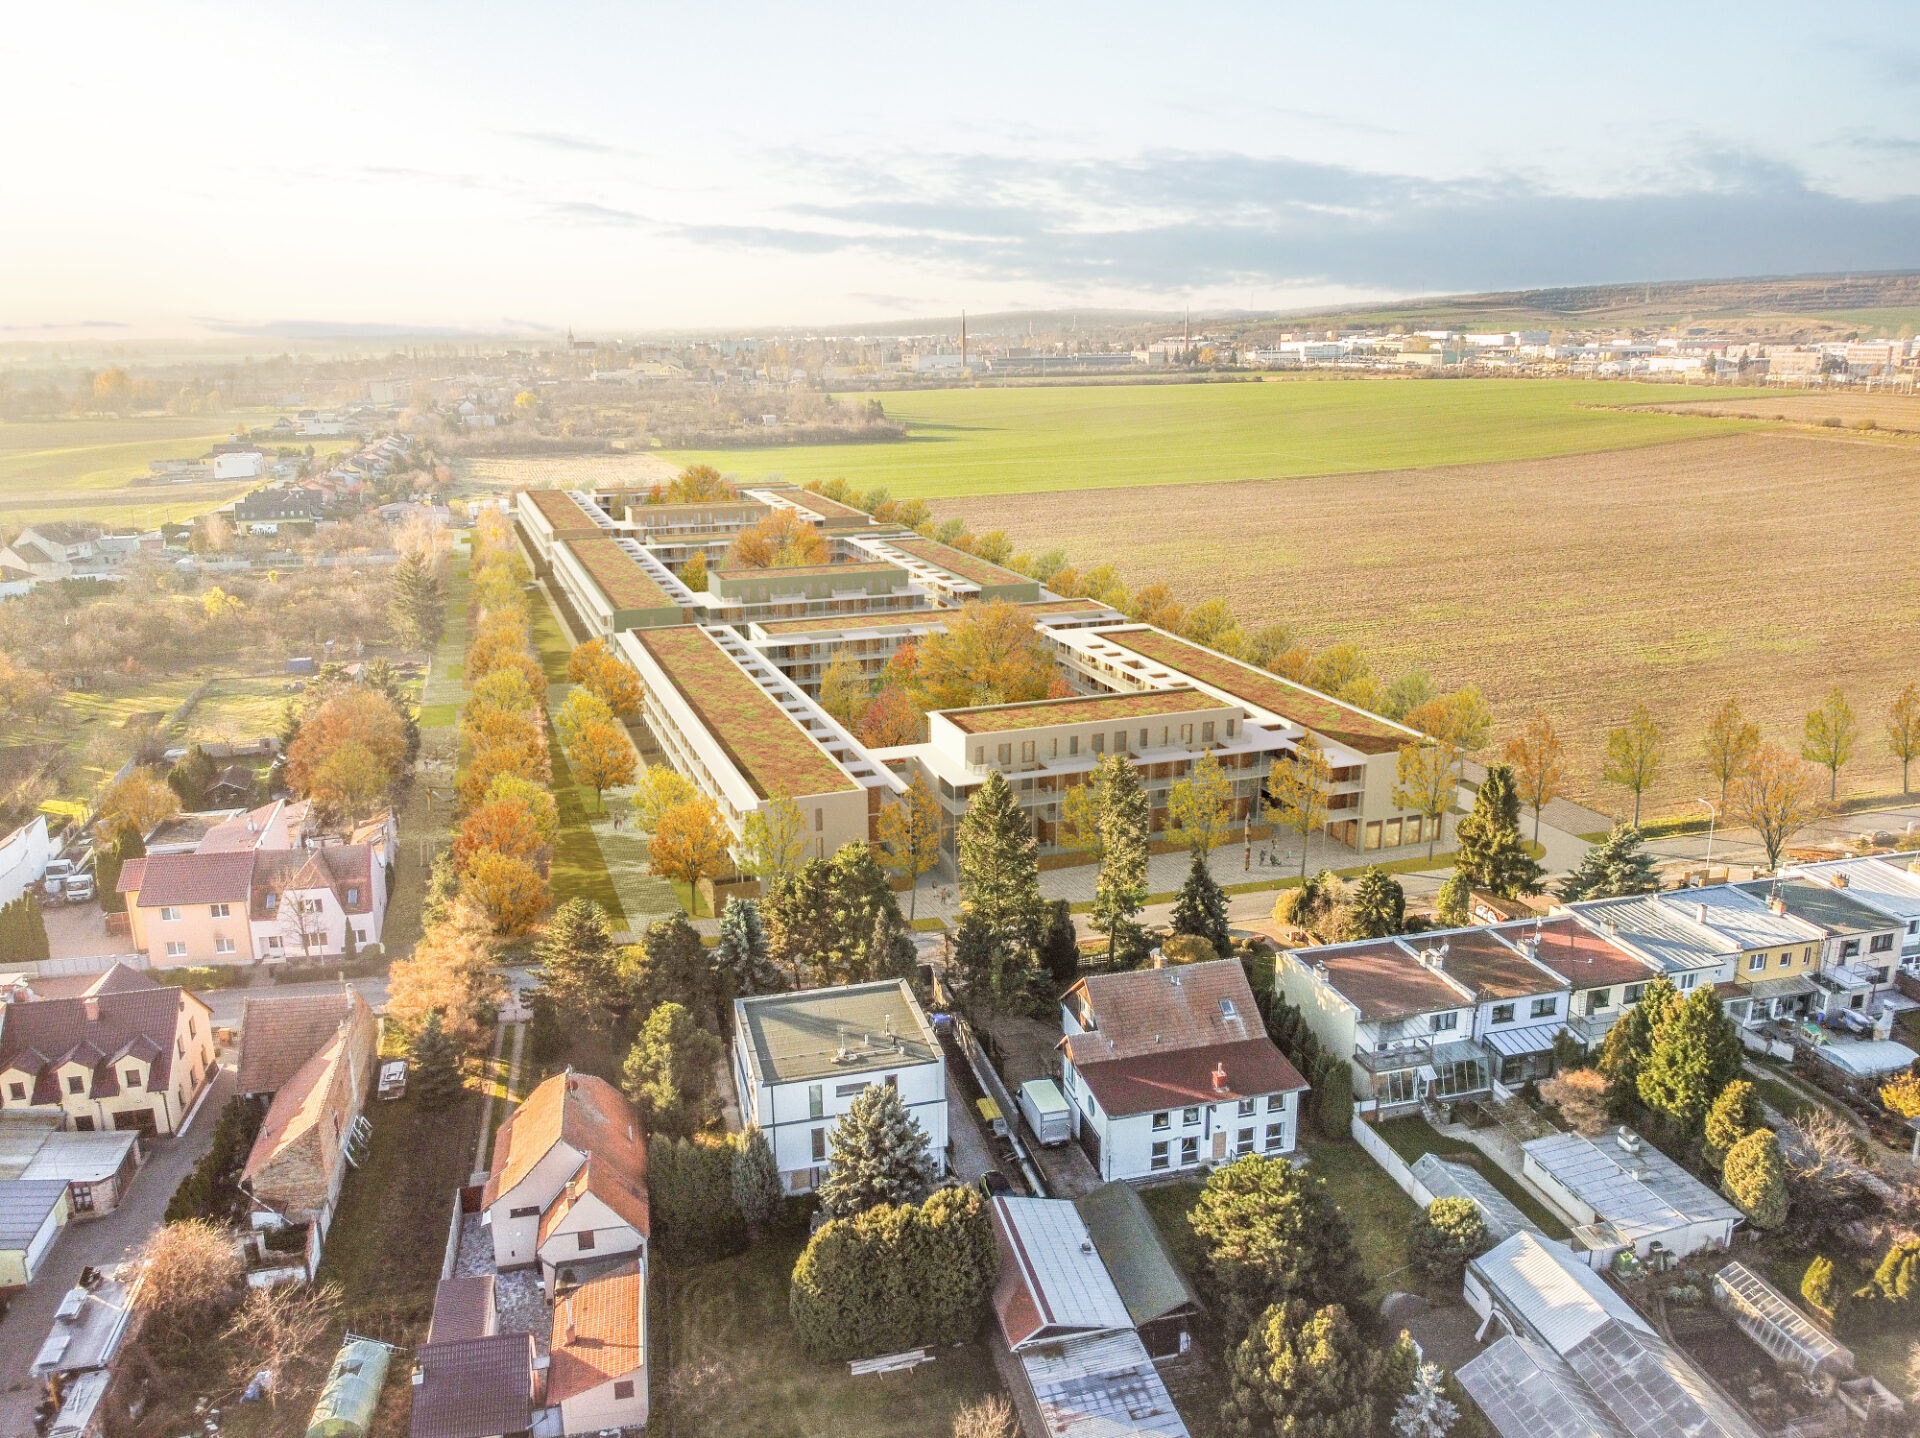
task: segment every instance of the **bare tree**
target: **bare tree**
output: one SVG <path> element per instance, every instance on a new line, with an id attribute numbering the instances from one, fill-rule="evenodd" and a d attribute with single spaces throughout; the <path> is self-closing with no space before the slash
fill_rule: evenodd
<path id="1" fill-rule="evenodd" d="M 316 1374 L 326 1366 L 332 1347 L 324 1343 L 336 1322 L 343 1295 L 337 1284 L 285 1284 L 250 1291 L 221 1334 L 230 1346 L 233 1381 L 243 1388 L 258 1371 L 271 1374 L 271 1401 L 277 1405 L 284 1393 L 301 1388 L 302 1368 Z"/>
<path id="2" fill-rule="evenodd" d="M 952 1430 L 953 1438 L 1014 1438 L 1018 1431 L 1012 1408 L 1005 1397 L 997 1395 L 976 1402 L 961 1410 L 955 1417 Z"/>
<path id="3" fill-rule="evenodd" d="M 225 1302 L 240 1280 L 243 1268 L 235 1235 L 203 1219 L 166 1224 L 151 1235 L 142 1249 L 139 1308 L 161 1323 L 169 1323 Z"/>
<path id="4" fill-rule="evenodd" d="M 1733 818 L 1755 829 L 1767 853 L 1769 869 L 1777 869 L 1783 851 L 1793 835 L 1825 815 L 1828 809 L 1817 794 L 1817 771 L 1806 761 L 1794 758 L 1772 742 L 1760 747 L 1746 772 L 1734 783 L 1729 812 Z"/>

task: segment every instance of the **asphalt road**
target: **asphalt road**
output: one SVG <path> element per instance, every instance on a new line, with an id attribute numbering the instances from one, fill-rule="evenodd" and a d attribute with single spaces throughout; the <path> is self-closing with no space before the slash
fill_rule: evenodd
<path id="1" fill-rule="evenodd" d="M 15 1294 L 0 1330 L 0 1438 L 34 1438 L 33 1414 L 40 1395 L 40 1384 L 29 1374 L 32 1362 L 53 1323 L 56 1309 L 85 1266 L 110 1266 L 133 1256 L 161 1222 L 166 1207 L 178 1185 L 211 1144 L 216 1118 L 234 1089 L 231 1071 L 221 1070 L 198 1109 L 186 1136 L 151 1139 L 147 1160 L 118 1207 L 103 1217 L 71 1223 L 58 1239 L 33 1284 Z"/>

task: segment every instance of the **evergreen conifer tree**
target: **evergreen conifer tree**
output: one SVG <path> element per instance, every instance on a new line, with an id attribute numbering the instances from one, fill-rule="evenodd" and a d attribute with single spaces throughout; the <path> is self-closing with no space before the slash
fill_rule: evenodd
<path id="1" fill-rule="evenodd" d="M 1465 871 L 1456 869 L 1441 885 L 1436 898 L 1436 911 L 1441 924 L 1448 926 L 1463 926 L 1471 922 L 1471 879 Z"/>
<path id="2" fill-rule="evenodd" d="M 1412 1388 L 1401 1400 L 1392 1417 L 1391 1428 L 1394 1438 L 1446 1438 L 1460 1415 L 1460 1410 L 1445 1394 L 1445 1370 L 1432 1361 L 1421 1361 L 1416 1371 Z"/>
<path id="3" fill-rule="evenodd" d="M 96 887 L 103 913 L 120 913 L 126 910 L 125 896 L 117 891 L 118 880 L 127 860 L 145 855 L 144 840 L 136 828 L 129 826 L 121 829 L 112 841 L 99 849 L 95 863 Z"/>
<path id="4" fill-rule="evenodd" d="M 1709 1108 L 1742 1070 L 1743 1051 L 1712 987 L 1696 988 L 1659 1018 L 1646 1055 L 1639 1067 L 1636 1084 L 1641 1103 L 1672 1125 L 1676 1133 L 1689 1138 L 1700 1133 Z"/>
<path id="5" fill-rule="evenodd" d="M 545 931 L 533 945 L 532 958 L 542 971 L 542 987 L 569 1017 L 584 1022 L 605 1024 L 609 1017 L 624 1013 L 627 1007 L 619 974 L 619 960 L 607 912 L 591 900 L 575 897 L 555 910 Z"/>
<path id="6" fill-rule="evenodd" d="M 752 995 L 777 991 L 783 986 L 780 973 L 771 961 L 759 904 L 755 899 L 735 897 L 728 900 L 723 909 L 719 925 L 719 940 L 714 954 L 716 965 L 731 974 L 735 993 L 742 995 Z"/>
<path id="7" fill-rule="evenodd" d="M 1556 894 L 1565 902 L 1657 892 L 1659 884 L 1652 857 L 1644 852 L 1639 830 L 1624 823 L 1616 826 L 1602 843 L 1589 848 L 1576 869 L 1558 884 Z"/>
<path id="8" fill-rule="evenodd" d="M 826 970 L 832 982 L 861 982 L 898 973 L 902 959 L 896 939 L 905 929 L 895 896 L 871 845 L 862 842 L 844 844 L 830 860 L 832 942 Z M 907 938 L 905 962 L 911 965 L 911 938 Z"/>
<path id="9" fill-rule="evenodd" d="M 1808 1266 L 1801 1283 L 1801 1294 L 1808 1304 L 1832 1318 L 1838 1288 L 1833 1261 L 1825 1255 L 1817 1255 Z"/>
<path id="10" fill-rule="evenodd" d="M 1608 1080 L 1607 1100 L 1610 1116 L 1619 1121 L 1630 1118 L 1640 1103 L 1638 1080 L 1643 1065 L 1651 1049 L 1655 1031 L 1679 996 L 1671 981 L 1663 976 L 1648 984 L 1639 1003 L 1630 1006 L 1607 1032 L 1596 1067 Z"/>
<path id="11" fill-rule="evenodd" d="M 700 1027 L 688 1009 L 669 1000 L 653 1007 L 625 1060 L 623 1075 L 626 1093 L 641 1110 L 650 1131 L 676 1137 L 690 1137 L 719 1115 L 720 1105 L 716 1090 L 715 1067 L 724 1053 L 720 1038 Z"/>
<path id="12" fill-rule="evenodd" d="M 1920 1296 L 1920 1241 L 1897 1241 L 1892 1244 L 1875 1272 L 1870 1287 L 1873 1295 L 1890 1302 L 1909 1303 Z"/>
<path id="13" fill-rule="evenodd" d="M 1401 933 L 1405 928 L 1405 895 L 1401 885 L 1378 866 L 1370 865 L 1356 882 L 1349 899 L 1346 916 L 1347 937 L 1353 939 L 1379 938 Z"/>
<path id="14" fill-rule="evenodd" d="M 1723 1166 L 1727 1153 L 1747 1134 L 1765 1126 L 1764 1112 L 1754 1086 L 1741 1078 L 1728 1083 L 1711 1105 L 1705 1118 L 1703 1132 L 1703 1157 L 1709 1166 L 1717 1171 Z"/>
<path id="15" fill-rule="evenodd" d="M 1217 955 L 1225 956 L 1231 952 L 1231 935 L 1228 922 L 1226 896 L 1212 874 L 1201 849 L 1196 847 L 1193 851 L 1188 875 L 1176 900 L 1172 916 L 1172 929 L 1175 934 L 1187 934 L 1208 940 Z"/>
<path id="16" fill-rule="evenodd" d="M 1230 1394 L 1221 1409 L 1228 1432 L 1285 1434 L 1292 1438 L 1363 1438 L 1374 1430 L 1374 1378 L 1379 1359 L 1349 1318 L 1344 1307 L 1336 1304 L 1313 1310 L 1305 1302 L 1294 1300 L 1270 1306 L 1255 1320 L 1245 1338 L 1229 1355 Z"/>
<path id="17" fill-rule="evenodd" d="M 792 987 L 800 987 L 807 977 L 819 974 L 820 956 L 832 952 L 835 940 L 832 867 L 823 859 L 806 860 L 796 871 L 772 878 L 762 907 L 770 960 L 786 971 Z"/>
<path id="18" fill-rule="evenodd" d="M 1031 946 L 1036 937 L 1042 904 L 1038 886 L 1037 844 L 1030 816 L 1019 803 L 1003 775 L 993 769 L 969 801 L 957 835 L 959 886 L 968 911 L 978 915 L 1004 943 Z"/>
<path id="19" fill-rule="evenodd" d="M 0 960 L 44 960 L 50 957 L 49 944 L 38 896 L 30 890 L 0 908 Z"/>
<path id="20" fill-rule="evenodd" d="M 1151 806 L 1138 772 L 1124 754 L 1115 753 L 1099 760 L 1104 853 L 1096 883 L 1091 928 L 1108 936 L 1108 958 L 1111 966 L 1137 962 L 1146 945 L 1137 917 L 1146 902 Z"/>
<path id="21" fill-rule="evenodd" d="M 438 641 L 444 614 L 444 600 L 439 579 L 428 560 L 418 553 L 409 553 L 394 567 L 389 605 L 389 615 L 397 635 L 409 648 L 427 648 Z"/>
<path id="22" fill-rule="evenodd" d="M 769 1141 L 757 1124 L 751 1124 L 736 1138 L 732 1169 L 733 1198 L 748 1226 L 750 1235 L 757 1240 L 760 1229 L 778 1213 L 783 1197 L 781 1180 Z"/>
<path id="23" fill-rule="evenodd" d="M 1075 980 L 1079 969 L 1079 944 L 1069 901 L 1057 898 L 1048 904 L 1049 917 L 1041 957 L 1055 986 L 1063 990 Z"/>
<path id="24" fill-rule="evenodd" d="M 1504 764 L 1489 765 L 1470 814 L 1457 824 L 1455 866 L 1473 887 L 1506 898 L 1540 892 L 1543 869 L 1526 852 L 1519 831 L 1520 806 L 1511 766 Z"/>
<path id="25" fill-rule="evenodd" d="M 412 1041 L 410 1087 L 424 1108 L 431 1110 L 445 1108 L 457 1100 L 464 1091 L 457 1046 L 444 1029 L 439 1010 L 429 1013 Z"/>
<path id="26" fill-rule="evenodd" d="M 850 1218 L 880 1204 L 917 1204 L 930 1190 L 937 1175 L 926 1134 L 907 1111 L 895 1088 L 877 1083 L 867 1086 L 829 1132 L 830 1171 L 819 1190 L 822 1209 L 834 1218 Z"/>
<path id="27" fill-rule="evenodd" d="M 1750 1223 L 1757 1229 L 1768 1230 L 1779 1227 L 1785 1220 L 1789 1206 L 1786 1172 L 1777 1137 L 1770 1129 L 1760 1129 L 1749 1134 L 1733 1146 L 1726 1157 L 1722 1175 L 1722 1192 L 1746 1214 Z"/>

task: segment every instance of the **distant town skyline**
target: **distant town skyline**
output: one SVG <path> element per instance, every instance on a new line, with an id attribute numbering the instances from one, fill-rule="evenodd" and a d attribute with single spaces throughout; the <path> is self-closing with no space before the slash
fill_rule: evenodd
<path id="1" fill-rule="evenodd" d="M 496 332 L 840 323 L 1033 308 L 1270 309 L 1490 289 L 1920 266 L 1920 50 L 1904 6 L 1863 5 L 1819 15 L 1773 3 L 1726 14 L 1640 5 L 1569 16 L 1524 6 L 1323 8 L 975 7 L 947 13 L 860 6 L 805 11 L 726 5 L 673 10 L 560 3 L 533 11 L 352 1 L 292 12 L 224 4 L 47 6 L 14 18 L 15 70 L 0 99 L 12 145 L 0 237 L 0 340 L 219 335 L 361 325 Z"/>

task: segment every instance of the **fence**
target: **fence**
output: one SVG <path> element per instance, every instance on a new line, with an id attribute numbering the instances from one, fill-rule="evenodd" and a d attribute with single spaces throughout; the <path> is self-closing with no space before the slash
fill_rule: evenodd
<path id="1" fill-rule="evenodd" d="M 149 956 L 142 952 L 114 955 L 96 955 L 39 960 L 6 960 L 5 965 L 9 971 L 24 973 L 31 977 L 50 978 L 104 973 L 118 963 L 134 969 L 143 970 L 150 968 Z"/>
<path id="2" fill-rule="evenodd" d="M 1356 1115 L 1350 1122 L 1351 1135 L 1365 1153 L 1375 1161 L 1393 1182 L 1423 1210 L 1433 1201 L 1434 1196 L 1413 1174 L 1407 1162 L 1380 1137 L 1373 1127 Z"/>

